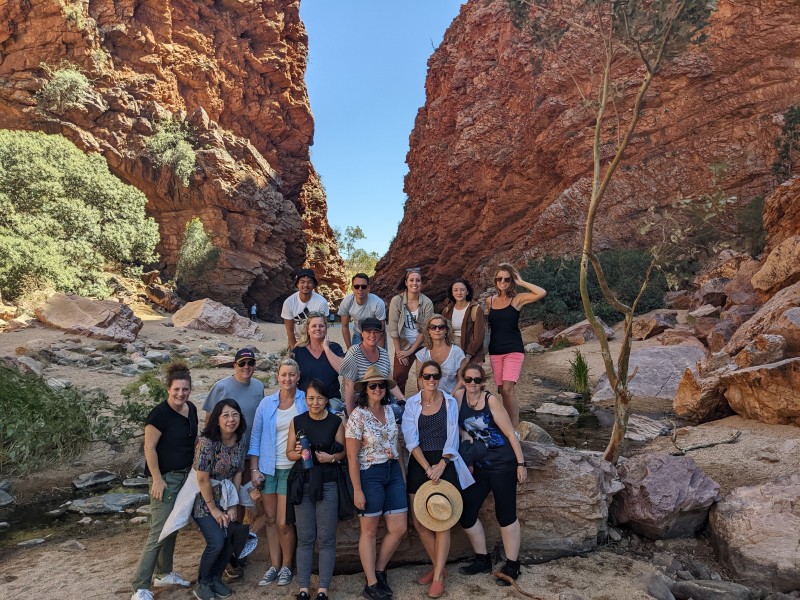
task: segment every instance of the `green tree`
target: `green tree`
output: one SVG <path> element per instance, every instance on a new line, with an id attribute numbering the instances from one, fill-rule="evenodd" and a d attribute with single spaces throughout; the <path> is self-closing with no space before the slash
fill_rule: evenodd
<path id="1" fill-rule="evenodd" d="M 92 89 L 92 85 L 90 81 L 76 66 L 65 63 L 57 69 L 53 70 L 45 65 L 42 65 L 48 75 L 49 79 L 36 94 L 37 105 L 40 109 L 61 114 L 69 107 L 82 104 Z"/>
<path id="2" fill-rule="evenodd" d="M 170 168 L 178 179 L 182 182 L 184 186 L 188 186 L 196 163 L 196 154 L 189 140 L 190 134 L 188 127 L 179 121 L 172 119 L 155 123 L 155 134 L 147 139 L 147 145 L 151 158 L 157 166 Z"/>
<path id="3" fill-rule="evenodd" d="M 340 254 L 344 260 L 346 280 L 350 281 L 355 274 L 361 272 L 370 276 L 374 275 L 376 265 L 380 257 L 377 252 L 369 252 L 357 246 L 358 242 L 367 238 L 359 226 L 348 226 L 343 233 L 339 228 L 333 227 Z"/>
<path id="4" fill-rule="evenodd" d="M 216 268 L 221 253 L 220 249 L 214 246 L 204 227 L 202 222 L 199 218 L 195 217 L 186 224 L 184 234 L 178 255 L 178 260 L 176 268 L 176 281 L 183 295 L 192 296 L 191 289 L 209 273 Z"/>
<path id="5" fill-rule="evenodd" d="M 9 298 L 17 298 L 25 287 L 51 286 L 60 291 L 99 296 L 108 295 L 103 270 L 109 266 L 134 267 L 154 261 L 157 257 L 154 250 L 159 238 L 157 223 L 145 214 L 146 198 L 143 193 L 112 175 L 104 158 L 99 155 L 84 153 L 62 136 L 33 132 L 0 130 L 0 287 Z"/>

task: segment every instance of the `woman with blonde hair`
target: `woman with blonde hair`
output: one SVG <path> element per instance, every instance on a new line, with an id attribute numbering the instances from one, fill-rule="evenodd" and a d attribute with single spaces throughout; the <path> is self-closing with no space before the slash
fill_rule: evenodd
<path id="1" fill-rule="evenodd" d="M 490 331 L 489 352 L 494 380 L 501 394 L 504 406 L 515 428 L 519 421 L 519 409 L 514 390 L 516 383 L 519 379 L 524 358 L 524 348 L 519 324 L 520 312 L 525 305 L 541 300 L 548 293 L 542 288 L 523 280 L 515 267 L 508 263 L 500 263 L 495 274 L 494 282 L 496 294 L 489 297 L 487 302 Z M 516 294 L 515 289 L 516 285 L 525 288 L 526 292 Z"/>
<path id="2" fill-rule="evenodd" d="M 457 387 L 459 370 L 466 360 L 463 350 L 458 346 L 454 344 L 454 332 L 449 320 L 440 314 L 434 314 L 428 319 L 423 328 L 424 347 L 416 353 L 417 361 L 417 372 L 420 372 L 421 365 L 427 361 L 435 361 L 441 368 L 441 378 L 438 388 L 451 395 Z"/>
<path id="3" fill-rule="evenodd" d="M 320 313 L 312 313 L 302 325 L 299 340 L 293 350 L 293 355 L 299 366 L 300 372 L 298 388 L 304 392 L 312 379 L 320 379 L 326 386 L 325 392 L 331 411 L 337 414 L 344 411 L 344 403 L 341 399 L 341 387 L 339 378 L 344 352 L 339 344 L 329 341 L 327 321 L 326 317 Z"/>

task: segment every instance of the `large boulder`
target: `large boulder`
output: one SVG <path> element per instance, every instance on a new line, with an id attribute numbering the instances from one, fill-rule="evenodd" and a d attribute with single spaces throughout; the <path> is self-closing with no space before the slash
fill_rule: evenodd
<path id="1" fill-rule="evenodd" d="M 705 525 L 709 509 L 714 502 L 719 500 L 719 485 L 702 472 L 692 458 L 685 456 L 672 456 L 664 454 L 646 453 L 630 458 L 617 468 L 624 487 L 614 498 L 611 510 L 611 518 L 616 523 L 625 524 L 635 532 L 652 539 L 661 539 L 695 535 Z"/>
<path id="2" fill-rule="evenodd" d="M 757 313 L 762 304 L 760 302 L 757 304 L 750 304 L 732 305 L 721 312 L 720 316 L 724 320 L 732 322 L 738 327 L 739 327 Z"/>
<path id="3" fill-rule="evenodd" d="M 724 389 L 720 387 L 720 377 L 714 375 L 698 378 L 691 368 L 687 368 L 680 380 L 673 401 L 673 411 L 680 417 L 699 423 L 715 420 L 730 415 L 732 411 L 724 395 Z"/>
<path id="4" fill-rule="evenodd" d="M 772 296 L 778 291 L 800 280 L 800 235 L 793 235 L 785 239 L 771 251 L 760 270 L 753 276 L 751 282 L 754 288 L 767 298 Z"/>
<path id="5" fill-rule="evenodd" d="M 169 312 L 174 312 L 178 310 L 184 305 L 184 301 L 174 292 L 165 286 L 155 283 L 149 283 L 145 289 L 145 293 L 150 301 Z"/>
<path id="6" fill-rule="evenodd" d="M 733 306 L 744 305 L 749 305 L 760 306 L 763 302 L 761 296 L 754 288 L 752 284 L 752 278 L 761 269 L 761 264 L 757 261 L 747 256 L 747 260 L 743 261 L 736 273 L 722 289 L 727 297 L 726 309 Z"/>
<path id="7" fill-rule="evenodd" d="M 710 280 L 718 278 L 733 279 L 743 266 L 752 259 L 749 254 L 727 249 L 719 253 L 714 261 L 710 263 L 701 271 L 696 275 L 693 282 L 696 287 L 700 288 Z"/>
<path id="8" fill-rule="evenodd" d="M 260 340 L 264 337 L 255 323 L 237 313 L 232 309 L 209 298 L 188 303 L 175 313 L 172 318 L 172 322 L 175 327 L 183 327 L 222 334 L 232 334 L 243 338 Z"/>
<path id="9" fill-rule="evenodd" d="M 571 326 L 557 334 L 553 340 L 552 344 L 566 343 L 571 346 L 581 345 L 597 339 L 597 337 L 594 330 L 587 320 L 584 320 Z M 615 334 L 613 330 L 605 324 L 602 320 L 598 318 L 607 338 L 612 340 Z M 540 343 L 542 343 L 542 339 L 540 335 Z"/>
<path id="10" fill-rule="evenodd" d="M 682 344 L 673 346 L 654 346 L 639 349 L 631 352 L 628 375 L 636 374 L 629 383 L 628 389 L 633 397 L 663 398 L 672 402 L 682 375 L 687 368 L 696 370 L 696 364 L 705 357 L 705 352 L 695 346 Z M 614 393 L 608 382 L 607 375 L 603 374 L 592 394 L 592 401 L 602 401 L 614 398 Z"/>
<path id="11" fill-rule="evenodd" d="M 737 367 L 742 368 L 747 368 L 760 365 L 778 362 L 785 358 L 786 341 L 784 337 L 780 335 L 758 335 L 754 340 L 749 343 L 736 355 L 735 360 Z"/>
<path id="12" fill-rule="evenodd" d="M 708 345 L 711 352 L 717 352 L 723 349 L 738 327 L 734 322 L 730 321 L 722 320 L 714 326 L 712 330 L 708 333 L 707 338 Z"/>
<path id="13" fill-rule="evenodd" d="M 709 520 L 712 541 L 720 557 L 734 572 L 737 579 L 770 591 L 787 592 L 800 589 L 800 568 L 798 564 L 800 552 L 800 471 L 774 481 L 758 485 L 736 488 L 712 509 Z"/>
<path id="14" fill-rule="evenodd" d="M 97 300 L 74 295 L 56 293 L 49 297 L 43 306 L 35 308 L 36 319 L 45 324 L 72 333 L 100 339 L 121 342 L 133 342 L 143 326 L 142 322 L 127 305 L 111 300 Z"/>
<path id="15" fill-rule="evenodd" d="M 669 291 L 665 293 L 664 304 L 667 309 L 685 310 L 690 308 L 692 301 L 688 291 L 686 290 L 681 290 L 677 291 Z"/>
<path id="16" fill-rule="evenodd" d="M 738 370 L 722 375 L 720 382 L 725 389 L 725 396 L 732 409 L 737 413 L 747 418 L 770 424 L 792 424 L 800 426 L 800 362 L 800 358 L 794 358 L 777 362 Z"/>
<path id="17" fill-rule="evenodd" d="M 726 345 L 725 351 L 734 356 L 747 344 L 760 334 L 773 334 L 782 335 L 786 341 L 786 351 L 788 356 L 800 355 L 800 281 L 790 286 L 781 290 L 760 308 L 757 313 L 739 328 Z"/>
<path id="18" fill-rule="evenodd" d="M 658 309 L 647 313 L 636 318 L 633 323 L 632 330 L 632 338 L 638 340 L 645 340 L 660 334 L 665 331 L 674 327 L 677 323 L 677 310 Z"/>
<path id="19" fill-rule="evenodd" d="M 698 339 L 694 335 L 693 329 L 683 326 L 678 326 L 677 328 L 668 330 L 661 334 L 658 338 L 662 345 L 668 346 L 673 345 L 679 345 L 683 344 L 688 345 L 692 345 L 705 352 L 705 345 Z"/>
<path id="20" fill-rule="evenodd" d="M 693 300 L 693 306 L 700 307 L 706 305 L 711 305 L 716 307 L 720 307 L 724 306 L 727 300 L 727 296 L 725 292 L 725 287 L 731 280 L 725 277 L 719 277 L 710 279 L 704 282 L 695 294 Z"/>

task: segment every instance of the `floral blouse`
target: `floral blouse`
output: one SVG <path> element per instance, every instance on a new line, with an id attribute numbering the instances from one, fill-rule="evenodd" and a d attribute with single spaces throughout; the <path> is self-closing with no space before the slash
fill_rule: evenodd
<path id="1" fill-rule="evenodd" d="M 209 473 L 211 480 L 217 480 L 232 479 L 236 473 L 244 471 L 245 461 L 245 449 L 241 440 L 232 446 L 228 447 L 219 442 L 215 442 L 205 437 L 198 437 L 193 466 L 195 470 Z M 201 493 L 197 494 L 192 513 L 194 517 L 199 518 L 210 515 L 209 511 Z M 214 500 L 219 508 L 221 495 L 221 488 L 218 484 L 212 486 Z"/>
<path id="2" fill-rule="evenodd" d="M 389 405 L 383 405 L 386 425 L 382 424 L 367 408 L 355 408 L 348 420 L 345 434 L 347 438 L 361 440 L 361 445 L 358 455 L 360 470 L 366 470 L 371 466 L 380 464 L 398 458 L 397 446 L 398 436 L 398 428 L 392 410 Z"/>

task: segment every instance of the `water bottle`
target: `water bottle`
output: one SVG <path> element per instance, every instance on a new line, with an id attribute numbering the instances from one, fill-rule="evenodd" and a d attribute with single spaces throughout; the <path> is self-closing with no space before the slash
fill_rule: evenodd
<path id="1" fill-rule="evenodd" d="M 313 461 L 311 453 L 310 443 L 303 430 L 297 432 L 297 439 L 301 446 L 301 458 L 303 462 L 303 469 L 308 470 L 313 468 Z"/>

